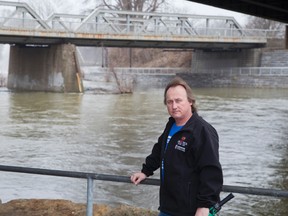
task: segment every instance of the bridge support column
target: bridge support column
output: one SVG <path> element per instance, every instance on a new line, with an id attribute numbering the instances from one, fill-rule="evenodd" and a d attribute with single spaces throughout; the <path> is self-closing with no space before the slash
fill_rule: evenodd
<path id="1" fill-rule="evenodd" d="M 286 25 L 285 30 L 285 49 L 288 49 L 288 25 Z"/>
<path id="2" fill-rule="evenodd" d="M 40 46 L 24 46 L 16 45 L 10 47 L 9 72 L 8 74 L 7 87 L 12 90 L 37 91 L 62 92 L 82 92 L 83 88 L 83 84 L 82 84 L 79 65 L 77 61 L 76 49 L 75 45 L 67 44 L 60 44 L 62 45 Z"/>
<path id="3" fill-rule="evenodd" d="M 259 67 L 260 65 L 261 50 L 259 49 L 248 49 L 246 50 L 224 51 L 207 52 L 199 50 L 197 50 L 193 53 L 192 62 L 192 71 L 194 72 L 198 72 L 216 69 L 228 68 L 239 67 Z"/>

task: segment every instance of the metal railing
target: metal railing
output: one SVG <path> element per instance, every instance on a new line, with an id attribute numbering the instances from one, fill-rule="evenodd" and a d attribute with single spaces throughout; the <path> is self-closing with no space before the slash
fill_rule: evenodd
<path id="1" fill-rule="evenodd" d="M 117 74 L 121 74 L 142 75 L 175 75 L 178 73 L 189 73 L 191 70 L 191 68 L 178 68 L 180 67 L 174 68 L 161 68 L 155 67 L 151 68 L 137 67 L 118 67 L 112 68 L 96 66 L 87 66 L 89 67 L 84 66 L 83 65 L 82 70 L 84 77 L 84 79 L 96 77 L 96 78 L 101 74 L 108 74 L 114 72 Z"/>
<path id="2" fill-rule="evenodd" d="M 45 169 L 22 167 L 14 166 L 0 165 L 0 171 L 12 172 L 32 174 L 53 176 L 74 178 L 87 179 L 87 195 L 86 212 L 86 216 L 93 216 L 93 181 L 96 180 L 118 182 L 127 183 L 131 183 L 130 177 L 113 175 L 102 174 L 83 172 L 68 171 L 58 170 Z M 266 196 L 279 197 L 283 197 L 288 198 L 288 191 L 281 190 L 247 187 L 236 186 L 232 186 L 224 185 L 222 191 L 225 192 L 229 192 L 245 194 Z M 158 186 L 160 185 L 160 179 L 153 179 L 147 178 L 140 184 Z"/>
<path id="3" fill-rule="evenodd" d="M 279 76 L 288 76 L 288 67 L 244 67 L 234 68 L 212 69 L 201 69 L 194 71 L 190 68 L 147 68 L 125 67 L 116 67 L 112 70 L 117 73 L 124 73 L 138 75 L 175 75 L 179 73 L 194 74 L 206 74 L 226 76 L 274 76 L 272 77 Z M 96 77 L 100 74 L 106 74 L 110 73 L 112 69 L 104 67 L 96 66 L 95 67 L 91 66 L 82 66 L 83 72 L 85 78 L 91 77 L 90 78 Z"/>
<path id="4" fill-rule="evenodd" d="M 288 76 L 288 67 L 241 67 L 237 68 L 233 68 L 213 69 L 200 69 L 194 72 L 192 70 L 191 74 L 204 74 L 230 76 L 274 76 L 272 77 L 279 76 Z"/>
<path id="5" fill-rule="evenodd" d="M 92 21 L 87 21 L 84 23 L 79 21 L 59 20 L 54 20 L 47 24 L 45 20 L 40 20 L 28 18 L 14 18 L 0 17 L 0 29 L 7 30 L 26 30 L 38 32 L 55 32 L 95 34 L 108 34 L 139 35 L 164 36 L 198 37 L 207 37 L 230 38 L 239 38 L 249 40 L 265 40 L 268 38 L 284 38 L 284 34 L 278 30 L 252 29 L 244 29 L 230 28 L 226 26 L 207 26 L 197 25 L 193 27 L 189 26 L 185 26 L 175 23 L 166 23 L 162 20 L 161 24 L 155 25 L 154 19 L 146 20 L 140 23 L 132 23 L 106 22 Z M 47 28 L 43 28 L 43 23 L 46 23 Z"/>
<path id="6" fill-rule="evenodd" d="M 41 18 L 28 4 L 19 2 L 12 2 L 0 1 L 0 8 L 11 8 L 2 13 L 0 19 L 0 29 L 16 29 L 42 31 L 47 32 L 51 31 L 75 33 L 97 33 L 144 35 L 162 35 L 194 36 L 218 37 L 256 39 L 266 39 L 279 34 L 279 31 L 259 29 L 243 29 L 233 17 L 225 16 L 191 15 L 187 14 L 165 13 L 138 12 L 132 11 L 108 10 L 98 8 L 94 10 L 89 14 L 85 15 L 81 14 L 65 14 L 55 13 L 46 18 Z"/>

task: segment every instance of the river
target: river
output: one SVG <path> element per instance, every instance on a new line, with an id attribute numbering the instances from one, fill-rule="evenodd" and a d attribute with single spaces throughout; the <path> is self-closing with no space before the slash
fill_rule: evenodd
<path id="1" fill-rule="evenodd" d="M 0 92 L 0 128 L 0 164 L 5 165 L 111 174 L 130 176 L 134 172 L 140 170 L 142 164 L 161 132 L 168 118 L 167 112 L 163 102 L 163 89 L 152 89 L 145 91 L 119 95 L 100 95 L 90 93 L 80 94 L 74 94 L 11 92 L 1 87 Z M 214 89 L 194 89 L 200 115 L 213 125 L 217 129 L 220 139 L 220 159 L 223 169 L 225 185 L 229 185 L 281 189 L 288 190 L 288 161 L 287 157 L 288 149 L 288 90 L 266 89 L 239 89 L 218 88 Z M 68 199 L 78 202 L 86 202 L 86 180 L 13 173 L 1 172 L 0 185 L 0 195 L 3 202 L 20 198 L 41 198 Z M 158 206 L 158 187 L 143 185 L 135 186 L 131 184 L 94 181 L 94 198 L 96 203 L 117 204 L 121 203 L 156 210 Z M 249 195 L 235 194 L 234 198 L 223 207 L 221 215 L 264 215 L 288 215 L 288 199 Z M 154 178 L 159 178 L 159 172 L 155 172 Z M 222 193 L 221 198 L 228 194 Z"/>

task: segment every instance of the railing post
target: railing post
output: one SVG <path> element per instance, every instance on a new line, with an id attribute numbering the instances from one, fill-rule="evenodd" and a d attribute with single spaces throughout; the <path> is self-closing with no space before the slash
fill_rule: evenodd
<path id="1" fill-rule="evenodd" d="M 86 212 L 86 216 L 93 216 L 93 179 L 89 176 L 87 179 L 87 201 Z"/>

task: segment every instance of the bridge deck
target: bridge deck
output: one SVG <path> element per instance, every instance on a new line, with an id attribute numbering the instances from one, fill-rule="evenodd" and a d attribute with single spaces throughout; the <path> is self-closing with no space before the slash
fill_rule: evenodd
<path id="1" fill-rule="evenodd" d="M 71 43 L 80 46 L 94 46 L 117 47 L 143 47 L 152 48 L 150 47 L 159 48 L 178 48 L 213 49 L 238 49 L 249 48 L 264 47 L 266 44 L 266 39 L 246 39 L 234 37 L 226 38 L 220 38 L 216 36 L 181 36 L 183 37 L 170 35 L 171 36 L 158 35 L 160 36 L 152 35 L 138 35 L 138 36 L 126 34 L 115 34 L 115 35 L 107 33 L 76 33 L 53 31 L 27 30 L 5 29 L 0 29 L 0 39 L 1 43 L 16 44 L 50 45 L 52 44 Z"/>

